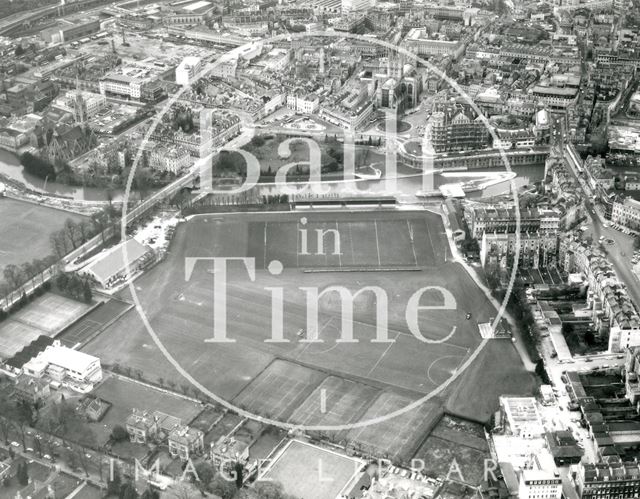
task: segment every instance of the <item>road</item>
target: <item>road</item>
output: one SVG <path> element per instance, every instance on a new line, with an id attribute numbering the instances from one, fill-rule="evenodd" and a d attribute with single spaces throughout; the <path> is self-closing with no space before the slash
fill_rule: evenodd
<path id="1" fill-rule="evenodd" d="M 594 243 L 602 237 L 613 240 L 614 244 L 602 245 L 618 277 L 626 286 L 630 297 L 638 309 L 640 302 L 640 281 L 633 271 L 631 261 L 633 253 L 633 244 L 634 238 L 612 228 L 605 225 L 605 220 L 600 208 L 590 201 L 596 197 L 581 174 L 577 171 L 576 166 L 570 155 L 566 153 L 566 145 L 562 137 L 559 145 L 562 149 L 565 162 L 570 168 L 566 168 L 579 183 L 583 192 L 586 209 L 589 215 L 588 231 L 593 237 Z M 564 123 L 561 122 L 562 131 L 564 135 Z"/>

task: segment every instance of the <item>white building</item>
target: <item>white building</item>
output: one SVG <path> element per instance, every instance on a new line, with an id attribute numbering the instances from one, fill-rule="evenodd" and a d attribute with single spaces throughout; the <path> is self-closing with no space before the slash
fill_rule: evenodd
<path id="1" fill-rule="evenodd" d="M 187 56 L 183 60 L 176 69 L 176 83 L 187 86 L 194 82 L 194 78 L 201 72 L 201 58 L 193 56 Z"/>
<path id="2" fill-rule="evenodd" d="M 352 12 L 357 12 L 366 10 L 374 7 L 376 3 L 375 0 L 342 0 L 342 13 L 345 14 Z"/>
<path id="3" fill-rule="evenodd" d="M 302 96 L 294 93 L 287 96 L 287 107 L 299 113 L 310 114 L 314 113 L 318 109 L 319 105 L 319 99 L 316 94 L 312 93 Z"/>
<path id="4" fill-rule="evenodd" d="M 552 472 L 540 470 L 522 470 L 520 477 L 518 499 L 560 499 L 562 496 L 562 481 L 560 477 L 556 477 Z"/>
<path id="5" fill-rule="evenodd" d="M 191 166 L 194 162 L 188 150 L 182 147 L 161 147 L 155 147 L 150 156 L 150 167 L 162 171 L 167 171 L 176 174 L 182 170 Z"/>
<path id="6" fill-rule="evenodd" d="M 90 355 L 61 345 L 59 341 L 55 342 L 26 363 L 23 367 L 24 373 L 34 377 L 41 378 L 46 374 L 56 381 L 69 383 L 72 388 L 81 389 L 81 385 L 91 385 L 102 380 L 102 370 L 99 358 Z"/>
<path id="7" fill-rule="evenodd" d="M 507 421 L 512 434 L 527 439 L 536 438 L 544 435 L 545 430 L 535 397 L 512 397 L 500 396 L 500 405 Z"/>
<path id="8" fill-rule="evenodd" d="M 640 201 L 628 197 L 622 202 L 614 202 L 613 205 L 611 218 L 612 222 L 634 230 L 640 229 Z"/>
<path id="9" fill-rule="evenodd" d="M 238 64 L 238 60 L 237 57 L 229 56 L 225 56 L 227 57 L 222 57 L 214 63 L 214 65 L 211 70 L 210 75 L 215 77 L 222 78 L 235 78 Z"/>
<path id="10" fill-rule="evenodd" d="M 142 92 L 143 81 L 126 75 L 116 74 L 111 74 L 105 76 L 99 83 L 100 93 L 104 95 L 107 94 L 112 94 L 131 97 L 129 98 L 140 99 Z"/>
<path id="11" fill-rule="evenodd" d="M 130 239 L 107 250 L 98 256 L 90 263 L 81 270 L 80 273 L 91 277 L 103 288 L 110 288 L 125 282 L 129 271 L 131 276 L 134 276 L 147 265 L 153 262 L 153 254 L 152 250 L 134 239 Z M 125 261 L 125 248 L 127 258 Z"/>

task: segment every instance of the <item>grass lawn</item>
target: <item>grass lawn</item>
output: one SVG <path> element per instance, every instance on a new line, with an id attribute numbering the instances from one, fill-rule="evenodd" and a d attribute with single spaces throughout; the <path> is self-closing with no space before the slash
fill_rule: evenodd
<path id="1" fill-rule="evenodd" d="M 307 499 L 332 499 L 338 496 L 349 481 L 360 468 L 360 463 L 352 459 L 294 439 L 288 445 L 284 451 L 264 474 L 264 479 L 271 479 L 279 482 L 283 485 L 285 492 L 295 497 Z"/>
<path id="2" fill-rule="evenodd" d="M 361 428 L 356 428 L 350 431 L 347 438 L 350 445 L 363 452 L 386 456 L 394 462 L 407 462 L 416 450 L 424 438 L 442 416 L 441 402 L 435 400 L 430 400 L 416 408 L 384 421 Z M 370 407 L 362 419 L 367 420 L 385 416 L 406 406 L 414 400 L 394 393 L 383 393 Z"/>
<path id="3" fill-rule="evenodd" d="M 451 262 L 440 216 L 423 212 L 389 211 L 356 213 L 304 213 L 312 227 L 344 226 L 344 244 L 355 245 L 351 253 L 399 264 L 404 260 L 416 270 L 378 271 L 374 268 L 354 271 L 308 272 L 293 264 L 275 277 L 264 269 L 264 261 L 275 257 L 291 262 L 297 253 L 299 213 L 281 214 L 202 215 L 178 226 L 169 257 L 136 281 L 137 294 L 155 332 L 175 359 L 195 378 L 219 396 L 257 411 L 286 419 L 296 412 L 296 418 L 305 418 L 321 396 L 318 388 L 326 377 L 372 387 L 371 402 L 379 392 L 380 405 L 367 407 L 364 395 L 339 382 L 328 385 L 327 402 L 337 415 L 327 415 L 325 420 L 381 415 L 430 392 L 451 376 L 481 341 L 476 324 L 489 321 L 496 311 L 459 264 Z M 439 398 L 404 421 L 391 422 L 350 436 L 364 445 L 403 459 L 413 455 L 437 415 L 439 419 L 445 402 L 453 413 L 484 421 L 497 409 L 499 393 L 528 394 L 536 387 L 533 377 L 526 373 L 511 342 L 491 341 L 470 369 Z M 136 312 L 131 310 L 82 349 L 101 358 L 104 363 L 141 369 L 148 379 L 165 378 L 183 382 L 150 338 Z M 387 295 L 388 334 L 393 343 L 375 343 L 377 302 L 372 292 L 359 293 L 353 300 L 353 327 L 358 343 L 335 343 L 342 333 L 342 306 L 335 292 L 319 298 L 319 343 L 301 343 L 297 333 L 307 327 L 305 286 L 320 289 L 341 285 L 353 293 L 366 286 L 379 286 Z M 198 260 L 189 281 L 185 281 L 185 258 L 210 257 L 256 257 L 255 279 L 251 279 L 243 263 L 231 261 L 227 271 L 227 334 L 233 343 L 204 343 L 212 337 L 213 277 L 211 261 Z M 457 303 L 452 310 L 426 309 L 426 305 L 443 305 L 440 292 L 426 291 L 419 302 L 417 323 L 424 337 L 437 341 L 456 331 L 444 344 L 419 341 L 406 326 L 406 307 L 412 295 L 426 286 L 442 286 L 453 294 Z M 265 343 L 271 334 L 272 295 L 268 288 L 282 287 L 284 298 L 284 343 Z M 358 226 L 359 233 L 350 236 L 348 228 Z M 270 235 L 270 225 L 283 224 Z"/>
<path id="4" fill-rule="evenodd" d="M 448 390 L 450 396 L 446 406 L 448 411 L 463 418 L 484 423 L 488 421 L 499 406 L 498 399 L 500 395 L 533 396 L 537 390 L 538 384 L 537 378 L 531 373 L 525 371 L 514 346 L 509 340 L 503 339 L 490 341 L 475 361 Z"/>
<path id="5" fill-rule="evenodd" d="M 172 416 L 180 418 L 184 424 L 190 423 L 202 410 L 202 406 L 174 395 L 157 390 L 123 378 L 112 376 L 106 379 L 100 386 L 93 391 L 94 395 L 112 403 L 111 407 L 101 422 L 90 425 L 95 432 L 99 443 L 103 444 L 107 441 L 112 430 L 115 425 L 125 426 L 127 417 L 133 412 L 133 408 L 150 412 L 159 411 Z"/>
<path id="6" fill-rule="evenodd" d="M 64 224 L 65 220 L 69 218 L 77 222 L 85 218 L 83 216 L 59 210 L 5 197 L 0 197 L 0 244 L 0 277 L 4 267 L 9 264 L 21 264 L 36 258 L 42 258 L 52 253 L 49 238 L 49 234 L 61 228 Z"/>
<path id="7" fill-rule="evenodd" d="M 429 436 L 413 458 L 424 460 L 427 475 L 435 478 L 440 477 L 444 478 L 451 471 L 450 477 L 476 487 L 484 479 L 485 459 L 491 459 L 488 449 L 484 452 L 461 444 L 433 436 Z M 460 473 L 456 472 L 459 468 Z"/>

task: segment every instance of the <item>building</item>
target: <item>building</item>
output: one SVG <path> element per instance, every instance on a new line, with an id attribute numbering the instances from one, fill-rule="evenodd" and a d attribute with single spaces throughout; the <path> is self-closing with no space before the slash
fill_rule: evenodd
<path id="1" fill-rule="evenodd" d="M 623 201 L 617 201 L 613 203 L 611 218 L 613 223 L 626 227 L 633 230 L 640 230 L 640 202 L 630 197 L 626 197 Z"/>
<path id="2" fill-rule="evenodd" d="M 131 415 L 129 415 L 126 421 L 126 429 L 129 435 L 131 442 L 144 444 L 154 439 L 158 432 L 159 427 L 157 418 L 152 414 L 134 409 Z"/>
<path id="3" fill-rule="evenodd" d="M 485 232 L 492 233 L 515 233 L 517 225 L 516 209 L 520 211 L 520 231 L 531 233 L 540 232 L 544 234 L 557 234 L 560 226 L 560 214 L 557 210 L 543 209 L 520 210 L 511 205 L 491 205 L 480 203 L 474 204 L 468 203 L 465 207 L 464 215 L 473 238 L 480 239 Z"/>
<path id="4" fill-rule="evenodd" d="M 631 499 L 640 497 L 640 465 L 636 462 L 624 462 L 619 459 L 611 459 L 611 462 L 602 462 L 595 464 L 580 464 L 576 478 L 576 483 L 579 495 L 583 499 Z"/>
<path id="5" fill-rule="evenodd" d="M 104 288 L 110 288 L 116 286 L 125 282 L 129 271 L 131 276 L 135 276 L 139 272 L 155 261 L 153 253 L 151 249 L 143 245 L 134 239 L 130 239 L 126 241 L 106 250 L 80 271 L 81 274 L 91 277 L 100 286 Z M 127 260 L 125 260 L 124 251 L 126 251 Z"/>
<path id="6" fill-rule="evenodd" d="M 449 56 L 456 60 L 464 54 L 466 44 L 460 40 L 453 40 L 435 39 L 429 37 L 425 28 L 411 28 L 402 42 L 402 47 L 422 57 L 427 56 Z"/>
<path id="7" fill-rule="evenodd" d="M 552 472 L 540 470 L 534 470 L 526 469 L 521 471 L 519 486 L 518 499 L 560 499 L 562 496 L 562 481 L 560 477 L 556 477 Z"/>
<path id="8" fill-rule="evenodd" d="M 34 404 L 38 403 L 42 404 L 46 398 L 50 397 L 50 385 L 46 380 L 39 378 L 33 377 L 27 374 L 21 374 L 16 378 L 14 395 L 16 399 Z"/>
<path id="9" fill-rule="evenodd" d="M 543 422 L 537 404 L 536 399 L 532 397 L 514 397 L 500 396 L 500 406 L 503 413 L 508 424 L 509 430 L 513 435 L 528 439 L 540 437 L 545 433 Z"/>
<path id="10" fill-rule="evenodd" d="M 152 412 L 140 410 L 134 408 L 131 414 L 127 418 L 126 423 L 126 427 L 131 442 L 145 444 L 149 442 L 154 442 L 163 441 L 176 429 L 182 427 L 182 423 L 179 418 L 157 411 Z"/>
<path id="11" fill-rule="evenodd" d="M 375 0 L 342 0 L 341 6 L 343 15 L 354 12 L 358 12 L 365 11 L 375 6 Z"/>
<path id="12" fill-rule="evenodd" d="M 173 2 L 162 14 L 162 20 L 164 24 L 168 26 L 185 25 L 193 25 L 204 24 L 208 19 L 212 17 L 215 6 L 212 2 L 204 0 L 197 0 L 191 3 L 187 2 Z"/>
<path id="13" fill-rule="evenodd" d="M 249 458 L 249 443 L 242 440 L 237 439 L 232 436 L 221 436 L 216 442 L 211 444 L 211 459 L 214 465 L 218 468 L 233 468 L 234 463 L 240 463 L 244 464 L 248 462 Z"/>
<path id="14" fill-rule="evenodd" d="M 214 64 L 209 73 L 210 76 L 221 78 L 235 78 L 237 70 L 238 62 L 238 58 L 234 56 L 226 55 L 220 58 L 214 62 Z"/>
<path id="15" fill-rule="evenodd" d="M 176 67 L 176 83 L 181 85 L 188 86 L 193 82 L 195 77 L 201 73 L 201 59 L 198 57 L 190 56 L 184 58 L 182 62 Z"/>
<path id="16" fill-rule="evenodd" d="M 447 104 L 436 110 L 431 116 L 427 124 L 426 136 L 428 143 L 432 146 L 436 153 L 486 148 L 488 145 L 489 131 L 483 122 L 477 119 L 468 107 L 455 104 Z"/>
<path id="17" fill-rule="evenodd" d="M 204 433 L 200 430 L 186 426 L 180 426 L 171 431 L 168 437 L 169 451 L 173 457 L 178 457 L 185 462 L 196 454 L 202 454 L 204 451 Z"/>
<path id="18" fill-rule="evenodd" d="M 579 446 L 571 431 L 567 431 L 546 432 L 545 437 L 547 445 L 554 459 L 556 466 L 565 466 L 579 463 L 584 455 L 584 449 Z"/>
<path id="19" fill-rule="evenodd" d="M 100 31 L 100 21 L 96 19 L 83 22 L 74 22 L 62 19 L 56 26 L 45 29 L 40 32 L 40 36 L 45 42 L 52 43 L 63 43 L 89 36 Z"/>
<path id="20" fill-rule="evenodd" d="M 594 248 L 581 241 L 577 241 L 571 235 L 560 240 L 558 255 L 558 262 L 564 271 L 570 273 L 580 272 L 584 274 L 589 287 L 587 295 L 587 306 L 590 310 L 595 329 L 602 335 L 608 335 L 609 342 L 608 349 L 609 353 L 619 353 L 630 347 L 640 346 L 640 318 L 633 303 L 629 297 L 625 284 L 620 281 L 606 255 L 601 249 Z"/>
<path id="21" fill-rule="evenodd" d="M 319 106 L 319 99 L 316 94 L 312 93 L 302 95 L 298 93 L 294 93 L 287 96 L 287 107 L 295 111 L 296 113 L 309 114 L 315 113 Z"/>
<path id="22" fill-rule="evenodd" d="M 117 74 L 109 74 L 99 81 L 100 94 L 107 95 L 123 96 L 139 100 L 141 97 L 142 91 L 142 81 L 125 75 Z"/>
<path id="23" fill-rule="evenodd" d="M 44 136 L 45 143 L 43 149 L 44 156 L 53 164 L 57 166 L 61 163 L 66 163 L 94 148 L 98 142 L 96 136 L 90 128 L 82 124 L 78 124 L 73 126 L 62 126 L 51 128 L 51 133 L 45 133 Z"/>
<path id="24" fill-rule="evenodd" d="M 85 391 L 87 385 L 91 385 L 102 380 L 102 372 L 100 359 L 82 352 L 61 345 L 58 340 L 51 345 L 47 347 L 23 366 L 23 372 L 33 377 L 40 378 L 46 375 L 54 381 L 66 384 L 79 391 Z"/>
<path id="25" fill-rule="evenodd" d="M 536 85 L 532 90 L 532 95 L 538 99 L 552 110 L 559 111 L 564 111 L 575 104 L 578 96 L 578 88 L 549 86 Z"/>
<path id="26" fill-rule="evenodd" d="M 517 252 L 518 256 L 518 267 L 538 269 L 545 267 L 555 260 L 557 248 L 557 234 L 547 234 L 537 231 L 535 232 L 521 232 L 518 245 L 518 238 L 516 233 L 483 232 L 480 246 L 480 260 L 483 266 L 493 263 L 503 270 L 511 268 Z"/>
<path id="27" fill-rule="evenodd" d="M 175 175 L 176 174 L 185 169 L 190 167 L 194 162 L 188 150 L 182 147 L 175 147 L 157 146 L 152 149 L 149 160 L 149 164 L 152 169 L 169 172 Z"/>

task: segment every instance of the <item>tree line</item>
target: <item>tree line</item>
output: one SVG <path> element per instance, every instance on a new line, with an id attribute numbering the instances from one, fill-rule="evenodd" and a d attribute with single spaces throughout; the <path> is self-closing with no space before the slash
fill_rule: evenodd
<path id="1" fill-rule="evenodd" d="M 46 269 L 54 267 L 62 258 L 98 234 L 103 234 L 103 244 L 105 241 L 105 230 L 111 227 L 115 227 L 118 221 L 117 211 L 110 205 L 99 212 L 93 214 L 89 220 L 84 219 L 78 222 L 68 217 L 61 229 L 52 233 L 49 238 L 52 254 L 19 265 L 11 264 L 5 266 L 2 272 L 3 281 L 0 281 L 0 308 L 5 308 L 17 298 L 16 293 L 20 293 L 21 287 L 32 279 L 36 279 L 35 286 L 44 284 L 44 277 L 43 273 Z M 72 296 L 81 299 L 85 299 L 84 291 L 77 294 L 75 286 L 68 291 L 65 286 L 61 290 L 70 292 Z"/>

